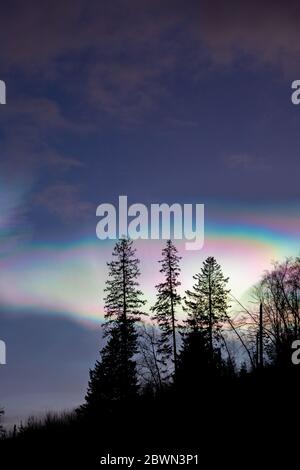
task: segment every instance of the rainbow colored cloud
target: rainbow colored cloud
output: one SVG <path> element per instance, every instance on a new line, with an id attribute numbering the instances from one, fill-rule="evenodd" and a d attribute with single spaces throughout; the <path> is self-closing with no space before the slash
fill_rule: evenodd
<path id="1" fill-rule="evenodd" d="M 107 271 L 106 262 L 110 260 L 114 241 L 99 241 L 96 237 L 86 238 L 68 243 L 36 244 L 26 242 L 14 253 L 10 250 L 0 261 L 0 289 L 1 303 L 8 308 L 35 311 L 41 314 L 45 312 L 70 316 L 80 321 L 97 322 L 103 318 L 103 292 Z M 244 208 L 238 211 L 236 207 L 228 208 L 221 213 L 215 212 L 214 217 L 210 217 L 206 222 L 204 249 L 198 252 L 189 252 L 184 250 L 184 242 L 178 240 L 177 244 L 182 256 L 182 292 L 193 284 L 192 276 L 199 270 L 204 259 L 211 254 L 222 264 L 224 273 L 230 277 L 230 286 L 234 295 L 241 298 L 254 283 L 258 281 L 263 271 L 270 268 L 272 260 L 282 259 L 288 256 L 295 256 L 299 254 L 300 221 L 298 217 L 298 207 L 294 206 L 288 210 L 259 209 Z M 141 282 L 149 307 L 154 299 L 155 291 L 154 286 L 160 280 L 158 261 L 164 241 L 139 240 L 135 242 L 138 256 L 141 260 Z M 5 228 L 5 223 L 1 228 L 1 233 Z"/>

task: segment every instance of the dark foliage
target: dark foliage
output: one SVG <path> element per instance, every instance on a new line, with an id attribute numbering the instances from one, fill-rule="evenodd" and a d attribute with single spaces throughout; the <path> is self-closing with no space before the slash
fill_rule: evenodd
<path id="1" fill-rule="evenodd" d="M 139 261 L 135 256 L 135 252 L 131 241 L 122 238 L 116 245 L 113 252 L 113 261 L 108 263 L 109 271 L 109 277 L 106 283 L 105 312 L 105 322 L 104 327 L 107 343 L 101 352 L 101 360 L 96 362 L 95 368 L 90 373 L 90 380 L 86 397 L 86 404 L 81 410 L 98 407 L 102 400 L 125 400 L 132 399 L 138 391 L 136 364 L 134 357 L 138 350 L 136 324 L 141 318 L 141 309 L 145 302 L 142 298 L 142 293 L 139 289 L 137 280 L 140 274 L 139 267 Z"/>
<path id="2" fill-rule="evenodd" d="M 161 267 L 160 271 L 164 276 L 165 280 L 156 286 L 157 292 L 157 299 L 155 304 L 151 309 L 154 313 L 153 319 L 157 322 L 161 330 L 161 336 L 159 344 L 159 349 L 165 368 L 165 376 L 169 358 L 173 358 L 175 374 L 176 374 L 177 364 L 177 346 L 176 331 L 177 327 L 176 308 L 181 302 L 181 298 L 177 290 L 181 283 L 178 279 L 180 274 L 180 270 L 179 263 L 181 259 L 176 248 L 170 239 L 168 240 L 166 246 L 162 251 L 162 260 L 160 261 Z"/>
<path id="3" fill-rule="evenodd" d="M 178 355 L 174 338 L 178 325 L 175 308 L 181 302 L 177 291 L 180 270 L 177 250 L 169 240 L 164 250 L 161 271 L 165 276 L 165 281 L 159 285 L 157 302 L 153 310 L 162 333 L 158 335 L 154 326 L 138 328 L 142 315 L 143 300 L 137 282 L 139 274 L 138 263 L 131 241 L 122 240 L 115 246 L 113 262 L 109 263 L 109 278 L 106 285 L 105 345 L 101 352 L 101 357 L 91 372 L 85 404 L 76 412 L 59 416 L 50 414 L 43 420 L 30 419 L 27 423 L 6 434 L 0 441 L 1 463 L 8 460 L 10 466 L 26 463 L 32 465 L 44 463 L 68 466 L 81 464 L 86 468 L 99 468 L 99 458 L 108 454 L 116 456 L 135 456 L 143 461 L 144 454 L 192 453 L 200 455 L 201 465 L 208 459 L 210 463 L 241 467 L 245 461 L 253 466 L 259 462 L 262 466 L 264 457 L 269 466 L 274 456 L 279 464 L 280 451 L 286 443 L 291 450 L 295 444 L 291 425 L 298 423 L 300 413 L 297 404 L 297 391 L 300 385 L 300 368 L 291 363 L 290 339 L 297 337 L 299 325 L 299 259 L 284 265 L 277 265 L 272 273 L 266 273 L 259 290 L 259 301 L 262 306 L 263 321 L 254 322 L 254 338 L 263 330 L 264 363 L 257 367 L 253 364 L 243 362 L 237 366 L 227 347 L 227 355 L 222 351 L 224 323 L 227 319 L 228 299 L 227 279 L 215 259 L 211 257 L 205 261 L 200 273 L 194 276 L 196 282 L 191 291 L 186 291 L 184 306 L 187 316 L 182 329 L 182 344 Z M 161 353 L 164 367 L 171 354 L 176 362 L 176 380 L 165 383 L 161 373 Z M 146 378 L 143 386 L 137 382 L 138 364 Z M 288 460 L 289 454 L 285 453 L 283 468 L 289 468 Z M 245 452 L 242 461 L 238 454 L 241 448 Z M 140 353 L 142 361 L 136 360 Z"/>

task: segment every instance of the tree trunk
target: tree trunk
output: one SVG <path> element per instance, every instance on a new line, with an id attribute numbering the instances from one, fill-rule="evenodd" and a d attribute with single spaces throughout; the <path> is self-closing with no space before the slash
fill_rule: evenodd
<path id="1" fill-rule="evenodd" d="M 263 310 L 262 303 L 260 303 L 259 325 L 259 367 L 262 368 L 263 368 Z"/>
<path id="2" fill-rule="evenodd" d="M 176 338 L 175 317 L 174 307 L 173 298 L 173 292 L 172 275 L 172 271 L 171 267 L 170 258 L 169 259 L 169 270 L 170 282 L 171 302 L 171 306 L 172 326 L 173 346 L 174 367 L 175 376 L 175 380 L 176 380 L 177 374 L 177 351 Z"/>

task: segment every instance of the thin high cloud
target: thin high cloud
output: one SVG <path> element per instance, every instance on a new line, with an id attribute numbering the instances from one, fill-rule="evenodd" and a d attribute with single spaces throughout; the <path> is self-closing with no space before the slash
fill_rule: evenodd
<path id="1" fill-rule="evenodd" d="M 117 124 L 126 127 L 136 126 L 148 120 L 166 122 L 175 119 L 183 120 L 182 116 L 172 116 L 172 104 L 178 101 L 177 91 L 172 86 L 174 76 L 185 73 L 186 85 L 191 84 L 200 77 L 204 70 L 208 73 L 216 73 L 210 69 L 211 65 L 226 67 L 230 64 L 241 61 L 262 66 L 273 66 L 281 73 L 292 73 L 299 64 L 300 40 L 299 27 L 300 8 L 295 1 L 289 2 L 288 9 L 282 1 L 247 2 L 195 1 L 181 2 L 176 0 L 163 2 L 143 0 L 127 2 L 116 1 L 111 4 L 96 1 L 68 0 L 61 3 L 29 1 L 25 2 L 15 0 L 1 10 L 0 41 L 2 45 L 1 66 L 7 77 L 13 72 L 39 82 L 40 98 L 26 105 L 27 112 L 31 109 L 31 120 L 35 116 L 39 127 L 57 125 L 61 130 L 77 132 L 86 126 L 85 112 L 89 115 L 92 131 L 97 132 L 97 125 Z M 71 117 L 62 116 L 58 103 L 60 98 L 56 97 L 49 101 L 45 100 L 47 84 L 55 83 L 64 97 L 66 93 L 73 98 Z"/>
<path id="2" fill-rule="evenodd" d="M 282 72 L 290 74 L 295 72 L 299 66 L 300 40 L 299 22 L 300 16 L 300 7 L 299 2 L 293 0 L 287 3 L 280 1 L 272 1 L 268 0 L 260 1 L 242 2 L 235 0 L 224 2 L 219 0 L 212 2 L 202 1 L 203 20 L 199 22 L 198 38 L 210 49 L 208 53 L 216 63 L 225 65 L 235 60 L 247 57 L 254 63 L 265 66 L 273 66 Z"/>
<path id="3" fill-rule="evenodd" d="M 58 182 L 43 189 L 35 196 L 34 203 L 58 219 L 62 223 L 74 223 L 74 222 L 82 224 L 86 223 L 95 213 L 95 206 L 91 203 L 85 200 L 82 195 L 82 189 L 80 185 L 70 184 L 62 182 Z"/>
<path id="4" fill-rule="evenodd" d="M 251 155 L 248 153 L 235 153 L 224 157 L 223 161 L 226 167 L 232 170 L 239 170 L 247 172 L 247 171 L 256 172 L 267 172 L 271 170 L 272 166 L 263 158 L 259 157 L 256 155 Z"/>
<path id="5" fill-rule="evenodd" d="M 30 74 L 43 73 L 51 80 L 72 68 L 69 59 L 84 52 L 95 53 L 105 62 L 114 53 L 123 53 L 126 58 L 133 58 L 144 52 L 144 62 L 155 65 L 155 60 L 164 57 L 168 62 L 177 63 L 176 53 L 182 54 L 184 43 L 191 48 L 194 37 L 209 46 L 209 51 L 215 60 L 222 63 L 226 62 L 237 54 L 252 54 L 259 61 L 280 66 L 291 66 L 294 59 L 298 60 L 299 48 L 299 25 L 300 7 L 296 0 L 290 1 L 288 5 L 280 1 L 261 1 L 243 2 L 232 0 L 225 2 L 218 0 L 210 1 L 206 0 L 198 1 L 192 0 L 185 2 L 168 0 L 163 3 L 157 0 L 134 0 L 130 2 L 115 1 L 111 4 L 94 1 L 87 3 L 83 0 L 67 0 L 61 3 L 29 1 L 25 2 L 16 0 L 1 9 L 1 26 L 0 37 L 3 47 L 1 59 L 7 70 L 11 67 L 25 71 Z M 128 78 L 131 84 L 137 78 Z M 65 58 L 64 66 L 58 61 Z"/>
<path id="6" fill-rule="evenodd" d="M 193 101 L 186 91 L 204 74 L 216 74 L 215 67 L 225 68 L 236 63 L 266 67 L 272 66 L 280 73 L 292 73 L 299 60 L 299 7 L 296 2 L 289 2 L 288 9 L 282 2 L 194 1 L 152 1 L 140 0 L 108 2 L 69 0 L 59 3 L 45 0 L 42 4 L 35 0 L 26 1 L 14 0 L 1 8 L 0 42 L 2 47 L 0 61 L 4 77 L 8 82 L 8 103 L 1 115 L 1 172 L 9 176 L 18 174 L 34 192 L 42 179 L 43 183 L 41 194 L 34 199 L 43 201 L 53 213 L 58 210 L 46 198 L 47 194 L 53 197 L 58 173 L 64 187 L 70 187 L 75 174 L 74 189 L 69 190 L 63 213 L 72 213 L 72 207 L 81 170 L 89 156 L 98 149 L 88 148 L 85 154 L 76 143 L 82 135 L 96 137 L 102 130 L 141 129 L 150 124 L 161 132 L 178 128 L 183 129 L 181 140 L 184 142 L 184 130 L 199 129 L 205 135 L 205 120 L 199 125 L 199 116 L 193 109 Z M 192 155 L 199 152 L 187 149 L 184 143 L 182 152 L 188 160 L 184 170 L 191 181 L 198 172 Z M 233 156 L 228 163 L 243 170 L 246 166 L 257 167 L 257 161 Z M 82 208 L 88 208 L 89 201 L 75 199 Z M 195 165 L 195 170 L 189 174 L 187 168 Z M 201 85 L 195 91 L 201 95 Z M 96 169 L 96 156 L 93 165 Z"/>
<path id="7" fill-rule="evenodd" d="M 0 116 L 0 122 L 2 133 L 2 137 L 0 145 L 1 153 L 3 157 L 1 163 L 2 169 L 8 172 L 19 172 L 24 174 L 29 171 L 32 172 L 40 168 L 57 165 L 66 170 L 72 167 L 82 166 L 82 163 L 73 155 L 68 155 L 56 149 L 49 143 L 52 136 L 58 133 L 77 133 L 85 131 L 85 127 L 81 126 L 65 116 L 60 105 L 55 101 L 47 98 L 39 97 L 29 97 L 23 98 L 14 97 L 5 108 L 5 112 L 2 112 Z"/>
<path id="8" fill-rule="evenodd" d="M 68 89 L 78 94 L 78 99 L 90 99 L 96 107 L 109 114 L 119 113 L 121 120 L 139 118 L 146 112 L 151 112 L 159 103 L 162 96 L 168 96 L 168 87 L 164 80 L 181 68 L 191 74 L 191 80 L 200 73 L 206 61 L 219 65 L 226 65 L 242 58 L 250 58 L 252 62 L 262 65 L 272 65 L 281 70 L 294 69 L 299 62 L 300 43 L 298 26 L 300 10 L 296 1 L 289 2 L 288 8 L 281 2 L 202 1 L 174 2 L 143 1 L 121 2 L 117 1 L 112 5 L 94 1 L 87 3 L 81 0 L 56 3 L 46 1 L 41 4 L 33 0 L 25 3 L 18 1 L 12 2 L 16 8 L 3 8 L 0 36 L 2 46 L 1 63 L 3 71 L 16 70 L 33 77 L 42 76 L 44 80 L 55 81 L 65 79 L 60 84 L 61 89 Z"/>

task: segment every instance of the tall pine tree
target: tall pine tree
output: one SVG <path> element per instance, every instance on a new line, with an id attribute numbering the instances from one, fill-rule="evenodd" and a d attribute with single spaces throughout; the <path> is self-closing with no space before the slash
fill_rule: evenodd
<path id="1" fill-rule="evenodd" d="M 220 330 L 224 321 L 226 321 L 228 307 L 228 295 L 230 291 L 226 288 L 229 279 L 224 277 L 221 267 L 217 262 L 214 257 L 208 257 L 204 262 L 200 272 L 193 277 L 196 281 L 191 291 L 187 289 L 184 301 L 184 309 L 187 313 L 186 325 L 188 333 L 193 335 L 193 338 L 201 336 L 202 343 L 209 352 L 210 359 L 213 359 L 216 345 L 220 339 Z"/>
<path id="2" fill-rule="evenodd" d="M 142 297 L 142 293 L 139 288 L 138 279 L 140 274 L 139 261 L 135 255 L 136 250 L 132 247 L 132 240 L 122 239 L 116 243 L 113 253 L 113 261 L 108 263 L 109 275 L 105 290 L 105 312 L 104 337 L 108 339 L 106 345 L 101 352 L 101 360 L 96 362 L 95 368 L 90 373 L 90 379 L 86 399 L 86 406 L 94 406 L 104 399 L 126 400 L 136 396 L 138 389 L 135 356 L 138 348 L 137 339 L 136 323 L 140 321 L 143 314 L 141 310 L 146 301 Z"/>
<path id="3" fill-rule="evenodd" d="M 221 355 L 220 341 L 221 339 L 220 331 L 223 323 L 226 318 L 226 312 L 228 308 L 228 296 L 229 290 L 226 289 L 228 279 L 223 276 L 221 268 L 213 257 L 209 257 L 204 262 L 200 272 L 193 277 L 196 282 L 191 290 L 187 290 L 184 299 L 184 304 L 183 309 L 188 313 L 182 331 L 182 346 L 179 357 L 178 385 L 182 390 L 197 394 L 200 390 L 204 391 L 203 384 L 208 382 L 206 381 L 217 377 L 225 372 L 226 367 Z"/>
<path id="4" fill-rule="evenodd" d="M 176 331 L 177 327 L 176 308 L 181 302 L 181 298 L 177 290 L 178 286 L 181 284 L 178 279 L 180 274 L 180 270 L 179 263 L 181 258 L 178 254 L 178 250 L 174 245 L 171 240 L 168 240 L 166 246 L 162 251 L 162 260 L 159 261 L 161 265 L 160 272 L 164 275 L 165 280 L 156 286 L 157 292 L 157 299 L 155 304 L 151 309 L 154 313 L 153 317 L 157 322 L 161 330 L 161 335 L 159 343 L 159 351 L 162 356 L 162 360 L 166 368 L 169 358 L 173 359 L 175 375 L 177 371 L 177 344 Z"/>

